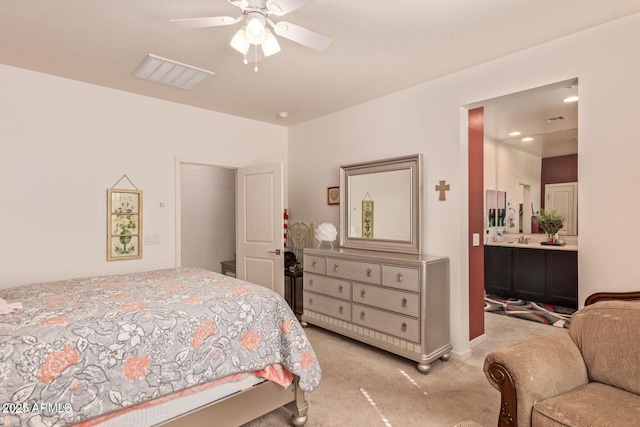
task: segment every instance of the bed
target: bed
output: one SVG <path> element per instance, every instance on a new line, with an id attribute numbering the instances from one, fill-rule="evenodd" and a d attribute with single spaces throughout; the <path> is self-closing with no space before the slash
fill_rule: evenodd
<path id="1" fill-rule="evenodd" d="M 307 406 L 304 395 L 318 386 L 322 372 L 312 347 L 290 308 L 282 298 L 264 287 L 201 269 L 179 268 L 131 274 L 93 277 L 36 284 L 0 290 L 0 298 L 23 305 L 21 310 L 0 317 L 0 425 L 61 426 L 75 424 L 83 426 L 167 425 L 172 427 L 205 425 L 230 426 L 242 424 L 284 405 L 291 412 L 293 425 L 305 425 Z"/>

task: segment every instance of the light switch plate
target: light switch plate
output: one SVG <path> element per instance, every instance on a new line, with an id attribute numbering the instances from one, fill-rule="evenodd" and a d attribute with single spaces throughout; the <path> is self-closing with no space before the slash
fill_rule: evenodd
<path id="1" fill-rule="evenodd" d="M 479 246 L 480 242 L 479 235 L 479 233 L 473 233 L 472 237 L 473 241 L 473 246 Z"/>
<path id="2" fill-rule="evenodd" d="M 145 245 L 160 245 L 161 243 L 161 235 L 159 234 L 145 234 L 144 239 Z"/>

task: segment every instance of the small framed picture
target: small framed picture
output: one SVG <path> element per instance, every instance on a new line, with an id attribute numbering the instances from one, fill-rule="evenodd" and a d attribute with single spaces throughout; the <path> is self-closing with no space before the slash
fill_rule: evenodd
<path id="1" fill-rule="evenodd" d="M 337 187 L 328 187 L 327 190 L 327 201 L 328 205 L 335 205 L 339 204 L 340 200 L 340 191 L 339 187 L 335 186 Z"/>

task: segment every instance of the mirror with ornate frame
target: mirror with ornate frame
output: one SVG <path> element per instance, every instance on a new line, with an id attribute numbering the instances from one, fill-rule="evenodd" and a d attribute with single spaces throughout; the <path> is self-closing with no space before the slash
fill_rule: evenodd
<path id="1" fill-rule="evenodd" d="M 340 247 L 406 253 L 421 253 L 422 171 L 422 154 L 340 166 Z"/>

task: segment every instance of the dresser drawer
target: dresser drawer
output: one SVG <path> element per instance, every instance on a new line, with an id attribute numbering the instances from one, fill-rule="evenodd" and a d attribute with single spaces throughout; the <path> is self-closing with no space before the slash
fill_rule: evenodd
<path id="1" fill-rule="evenodd" d="M 306 290 L 338 298 L 349 300 L 351 299 L 351 282 L 345 280 L 315 275 L 313 274 L 303 275 L 303 288 Z"/>
<path id="2" fill-rule="evenodd" d="M 420 324 L 418 320 L 397 314 L 387 312 L 356 304 L 353 304 L 353 323 L 410 341 L 420 343 Z"/>
<path id="3" fill-rule="evenodd" d="M 420 270 L 417 268 L 389 265 L 383 265 L 383 286 L 387 286 L 399 289 L 412 291 L 416 292 L 420 292 Z"/>
<path id="4" fill-rule="evenodd" d="M 419 294 L 405 292 L 366 285 L 358 283 L 353 283 L 353 296 L 352 300 L 357 303 L 376 307 L 396 312 L 402 314 L 415 317 L 419 317 L 420 309 L 420 301 Z"/>
<path id="5" fill-rule="evenodd" d="M 326 258 L 321 256 L 304 255 L 304 271 L 316 273 L 321 274 L 326 274 Z"/>
<path id="6" fill-rule="evenodd" d="M 327 258 L 327 275 L 337 277 L 369 283 L 380 284 L 381 282 L 381 265 L 376 263 L 370 263 L 331 258 Z"/>
<path id="7" fill-rule="evenodd" d="M 347 321 L 351 321 L 351 303 L 347 301 L 335 299 L 310 292 L 304 290 L 304 309 L 313 311 Z"/>

